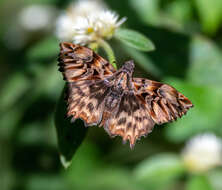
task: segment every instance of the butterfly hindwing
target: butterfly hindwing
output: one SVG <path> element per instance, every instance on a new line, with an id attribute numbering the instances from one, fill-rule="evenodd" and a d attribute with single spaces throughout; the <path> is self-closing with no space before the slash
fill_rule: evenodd
<path id="1" fill-rule="evenodd" d="M 145 104 L 150 115 L 155 123 L 160 124 L 168 122 L 175 120 L 185 114 L 186 114 L 187 110 L 193 106 L 190 100 L 183 95 L 174 88 L 169 85 L 154 81 L 146 79 L 139 78 L 135 78 L 133 79 L 135 94 L 136 94 L 142 98 L 145 102 Z"/>
<path id="2" fill-rule="evenodd" d="M 130 93 L 124 93 L 120 101 L 119 105 L 115 111 L 112 115 L 105 123 L 104 127 L 112 137 L 117 135 L 122 137 L 124 142 L 125 141 L 129 140 L 131 148 L 132 147 L 133 147 L 137 139 L 138 139 L 142 136 L 146 136 L 149 132 L 151 132 L 154 125 L 153 121 L 149 116 L 147 112 L 146 108 L 142 103 L 134 94 Z"/>
<path id="3" fill-rule="evenodd" d="M 85 126 L 97 125 L 101 122 L 104 108 L 105 99 L 110 90 L 109 87 L 106 86 L 102 80 L 94 81 L 87 80 L 85 81 L 81 81 L 73 82 L 68 84 L 68 110 L 67 117 L 71 116 L 74 120 L 78 118 L 82 119 L 85 123 Z"/>

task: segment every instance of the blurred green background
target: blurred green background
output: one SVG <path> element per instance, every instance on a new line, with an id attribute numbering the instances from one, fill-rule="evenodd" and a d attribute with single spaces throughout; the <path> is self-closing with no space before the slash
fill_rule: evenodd
<path id="1" fill-rule="evenodd" d="M 202 132 L 211 132 L 222 138 L 222 23 L 222 0 L 108 0 L 104 1 L 110 9 L 114 10 L 122 17 L 126 16 L 127 20 L 124 27 L 136 30 L 144 34 L 151 39 L 156 46 L 156 50 L 148 53 L 142 53 L 121 44 L 115 40 L 111 40 L 110 43 L 116 54 L 119 66 L 128 59 L 134 59 L 136 63 L 136 69 L 135 76 L 139 76 L 168 83 L 174 86 L 192 101 L 195 106 L 185 117 L 173 123 L 155 127 L 152 133 L 138 142 L 132 151 L 128 145 L 123 145 L 119 137 L 111 139 L 102 128 L 93 127 L 88 130 L 86 137 L 74 156 L 71 165 L 66 171 L 61 164 L 59 157 L 54 119 L 55 108 L 65 83 L 62 79 L 61 73 L 57 71 L 57 56 L 59 52 L 58 40 L 55 36 L 55 24 L 57 16 L 73 1 L 67 0 L 0 0 L 0 7 L 0 60 L 1 64 L 0 77 L 0 190 L 64 190 L 68 189 L 85 190 L 92 189 L 123 190 L 141 190 L 145 189 L 168 190 L 180 189 L 195 190 L 222 190 L 222 168 L 218 167 L 203 173 L 193 174 L 184 167 L 181 158 L 181 152 L 188 139 Z M 45 13 L 33 14 L 35 17 L 26 18 L 24 12 L 26 8 L 34 5 L 41 5 L 42 9 L 47 8 Z M 48 24 L 36 27 L 29 24 L 37 20 L 46 19 L 43 15 L 48 12 Z"/>

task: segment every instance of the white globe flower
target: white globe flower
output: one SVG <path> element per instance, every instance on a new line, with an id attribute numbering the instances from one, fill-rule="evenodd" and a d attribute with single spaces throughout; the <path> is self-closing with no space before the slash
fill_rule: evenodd
<path id="1" fill-rule="evenodd" d="M 77 44 L 84 44 L 82 45 L 101 39 L 107 38 L 107 39 L 111 38 L 115 31 L 126 19 L 127 18 L 122 18 L 122 19 L 118 21 L 118 15 L 115 13 L 107 10 L 105 11 L 101 11 L 96 13 L 90 14 L 84 17 L 79 17 L 76 21 L 75 25 L 73 26 L 74 32 L 73 38 L 73 42 Z"/>
<path id="2" fill-rule="evenodd" d="M 95 18 L 93 19 L 97 20 L 98 24 L 98 30 L 97 28 L 98 36 L 100 36 L 106 38 L 111 38 L 117 28 L 126 21 L 126 17 L 123 17 L 123 18 L 119 20 L 119 16 L 114 12 L 110 11 L 106 10 L 108 11 L 104 11 L 97 14 L 99 15 L 95 15 Z"/>
<path id="3" fill-rule="evenodd" d="M 182 152 L 182 157 L 187 168 L 192 172 L 203 172 L 213 168 L 217 166 L 222 165 L 222 143 L 221 139 L 220 139 L 213 134 L 206 133 L 206 134 L 199 135 L 193 138 L 189 141 L 188 142 Z"/>
<path id="4" fill-rule="evenodd" d="M 75 31 L 73 27 L 79 24 L 78 18 L 87 17 L 87 15 L 90 15 L 94 13 L 95 12 L 99 12 L 103 10 L 104 10 L 104 5 L 98 0 L 80 0 L 76 2 L 71 4 L 66 11 L 65 11 L 57 18 L 56 27 L 56 36 L 62 41 L 72 41 L 73 39 L 74 33 Z M 77 38 L 82 38 L 81 36 Z"/>
<path id="5" fill-rule="evenodd" d="M 56 33 L 59 39 L 63 41 L 73 41 L 74 43 L 84 45 L 102 39 L 108 39 L 112 37 L 115 31 L 127 18 L 123 18 L 118 21 L 119 16 L 115 13 L 109 10 L 105 10 L 105 6 L 96 1 L 83 0 L 85 1 L 80 1 L 76 4 L 69 8 L 67 12 L 60 16 L 57 21 L 57 29 Z"/>

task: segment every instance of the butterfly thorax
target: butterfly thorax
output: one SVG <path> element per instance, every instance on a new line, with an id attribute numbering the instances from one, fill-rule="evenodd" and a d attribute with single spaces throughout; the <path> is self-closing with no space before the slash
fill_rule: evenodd
<path id="1" fill-rule="evenodd" d="M 131 74 L 131 78 L 134 71 L 134 66 L 135 68 L 134 61 L 132 60 L 128 60 L 130 61 L 126 61 L 123 65 L 121 69 L 122 71 L 128 73 L 130 76 Z"/>
<path id="2" fill-rule="evenodd" d="M 119 101 L 124 95 L 124 94 L 128 94 L 133 91 L 132 82 L 132 76 L 134 69 L 134 65 L 133 61 L 127 61 L 118 72 L 114 73 L 114 74 L 110 79 L 112 80 L 106 80 L 110 82 L 109 86 L 111 86 L 110 92 L 108 97 L 105 102 L 106 102 L 105 105 L 107 107 L 111 110 L 116 107 Z"/>
<path id="3" fill-rule="evenodd" d="M 125 62 L 121 69 L 119 71 L 116 75 L 115 80 L 114 87 L 116 90 L 131 91 L 132 91 L 133 87 L 132 89 L 132 77 L 134 70 L 134 65 L 133 61 L 129 61 Z"/>

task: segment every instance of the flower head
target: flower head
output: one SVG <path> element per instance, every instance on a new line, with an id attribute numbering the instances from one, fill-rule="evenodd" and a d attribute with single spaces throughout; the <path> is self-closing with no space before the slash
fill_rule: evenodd
<path id="1" fill-rule="evenodd" d="M 183 151 L 182 152 L 182 157 L 183 159 L 185 164 L 190 171 L 195 172 L 201 172 L 206 171 L 222 164 L 222 141 L 213 134 L 206 133 L 208 134 L 199 135 L 191 139 L 186 145 Z"/>
<path id="2" fill-rule="evenodd" d="M 97 1 L 79 1 L 76 5 L 70 8 L 68 12 L 58 19 L 57 26 L 58 30 L 57 31 L 57 35 L 60 39 L 72 41 L 77 44 L 81 44 L 84 45 L 88 43 L 96 41 L 100 39 L 108 39 L 112 37 L 115 31 L 127 18 L 123 18 L 118 21 L 119 16 L 115 13 L 111 11 L 105 9 L 105 7 L 98 4 L 96 9 L 96 4 L 90 4 L 93 2 L 99 2 Z M 81 9 L 78 7 L 86 7 Z M 88 9 L 87 6 L 87 2 L 88 4 Z"/>
<path id="3" fill-rule="evenodd" d="M 86 17 L 88 15 L 94 14 L 92 13 L 95 12 L 99 12 L 103 10 L 104 9 L 104 5 L 98 0 L 80 0 L 76 2 L 71 4 L 66 11 L 63 12 L 58 18 L 56 24 L 56 34 L 59 39 L 63 41 L 71 41 L 73 40 L 74 32 L 75 32 L 73 28 L 76 24 L 80 24 L 79 23 L 78 19 Z"/>
<path id="4" fill-rule="evenodd" d="M 118 16 L 116 13 L 106 10 L 108 11 L 103 11 L 96 13 L 83 17 L 79 17 L 73 27 L 74 31 L 74 34 L 73 39 L 74 43 L 85 44 L 102 39 L 107 39 L 111 38 L 115 31 L 125 20 L 125 18 L 122 19 L 118 21 Z"/>

